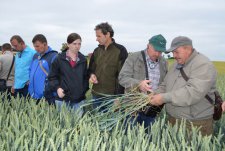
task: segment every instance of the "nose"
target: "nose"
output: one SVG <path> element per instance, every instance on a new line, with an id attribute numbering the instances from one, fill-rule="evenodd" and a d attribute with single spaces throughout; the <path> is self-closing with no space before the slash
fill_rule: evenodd
<path id="1" fill-rule="evenodd" d="M 156 55 L 158 58 L 161 54 L 161 52 L 156 51 Z"/>

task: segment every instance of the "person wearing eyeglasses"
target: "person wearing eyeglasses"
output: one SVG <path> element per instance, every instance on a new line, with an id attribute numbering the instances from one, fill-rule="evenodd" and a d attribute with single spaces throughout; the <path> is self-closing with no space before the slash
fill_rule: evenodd
<path id="1" fill-rule="evenodd" d="M 136 90 L 142 93 L 146 93 L 146 94 L 153 90 L 157 89 L 159 84 L 162 82 L 166 74 L 168 69 L 167 65 L 167 61 L 162 57 L 162 52 L 166 52 L 166 39 L 160 34 L 154 36 L 150 38 L 146 49 L 130 54 L 126 60 L 119 74 L 119 83 L 123 86 L 125 87 L 126 92 Z M 145 111 L 139 111 L 136 116 L 136 122 L 142 124 L 144 121 L 144 126 L 145 128 L 149 127 L 152 122 L 154 121 L 156 116 L 158 112 L 160 112 L 161 108 L 152 106 L 150 107 L 146 107 Z"/>
<path id="2" fill-rule="evenodd" d="M 29 76 L 29 68 L 31 64 L 32 60 L 33 57 L 36 52 L 36 51 L 27 46 L 22 38 L 18 35 L 15 35 L 11 37 L 10 41 L 12 46 L 17 52 L 15 58 L 15 80 L 13 88 L 15 92 L 15 96 L 19 95 L 21 97 L 26 97 L 28 94 Z"/>
<path id="3" fill-rule="evenodd" d="M 164 80 L 159 87 L 155 92 L 157 94 L 150 96 L 149 101 L 151 104 L 158 105 L 165 104 L 165 110 L 168 116 L 168 120 L 171 125 L 176 125 L 174 124 L 182 125 L 182 120 L 185 119 L 186 121 L 186 126 L 187 130 L 192 131 L 192 126 L 197 127 L 203 136 L 209 135 L 213 134 L 213 123 L 214 105 L 213 100 L 215 97 L 217 73 L 215 67 L 208 57 L 199 52 L 193 47 L 192 40 L 185 36 L 178 36 L 172 40 L 171 47 L 166 51 L 172 52 L 175 59 L 176 60 L 168 72 Z"/>

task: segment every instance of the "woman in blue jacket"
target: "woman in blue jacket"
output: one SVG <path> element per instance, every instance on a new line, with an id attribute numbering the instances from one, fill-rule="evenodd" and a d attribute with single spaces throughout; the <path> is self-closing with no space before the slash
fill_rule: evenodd
<path id="1" fill-rule="evenodd" d="M 60 53 L 54 61 L 53 61 L 49 76 L 48 77 L 50 87 L 52 91 L 56 91 L 58 96 L 55 102 L 57 106 L 61 107 L 64 101 L 67 106 L 68 106 L 74 109 L 74 110 L 78 110 L 79 108 L 79 114 L 82 115 L 83 111 L 80 107 L 83 103 L 85 99 L 85 94 L 88 89 L 87 63 L 85 56 L 81 53 L 79 51 L 81 47 L 81 43 L 82 41 L 80 36 L 76 33 L 71 33 L 67 38 L 67 44 L 68 48 L 67 51 Z"/>

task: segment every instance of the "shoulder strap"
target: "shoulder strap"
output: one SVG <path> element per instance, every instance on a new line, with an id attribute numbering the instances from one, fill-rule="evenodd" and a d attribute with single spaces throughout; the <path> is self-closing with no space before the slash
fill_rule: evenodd
<path id="1" fill-rule="evenodd" d="M 182 76 L 185 80 L 186 81 L 190 80 L 189 79 L 189 78 L 184 71 L 183 68 L 180 68 L 180 72 Z"/>
<path id="2" fill-rule="evenodd" d="M 44 68 L 40 60 L 39 63 L 39 64 L 42 70 L 46 75 L 47 77 L 48 75 L 48 73 Z"/>
<path id="3" fill-rule="evenodd" d="M 7 81 L 11 72 L 12 68 L 14 64 L 15 58 L 13 54 L 13 58 L 11 66 L 8 74 L 7 77 L 6 81 Z"/>
<path id="4" fill-rule="evenodd" d="M 145 53 L 146 52 L 142 51 L 141 52 L 145 66 L 146 75 L 146 79 L 149 79 L 148 70 L 146 59 Z"/>
<path id="5" fill-rule="evenodd" d="M 184 71 L 183 68 L 180 68 L 180 72 L 185 81 L 188 81 L 189 79 L 189 78 Z M 214 102 L 211 97 L 210 98 L 208 94 L 206 94 L 205 98 L 212 104 L 214 104 Z"/>
<path id="6" fill-rule="evenodd" d="M 50 70 L 50 66 L 52 62 L 52 59 L 53 61 L 58 53 L 57 51 L 53 50 L 51 50 L 51 51 L 43 55 L 41 58 L 44 57 L 51 55 L 54 53 L 56 54 L 55 57 L 51 57 L 50 61 L 47 57 L 46 60 L 48 63 L 48 65 Z M 39 63 L 40 67 L 45 74 L 47 77 L 48 75 L 48 73 L 45 68 L 44 68 L 42 64 L 41 60 L 40 58 Z"/>

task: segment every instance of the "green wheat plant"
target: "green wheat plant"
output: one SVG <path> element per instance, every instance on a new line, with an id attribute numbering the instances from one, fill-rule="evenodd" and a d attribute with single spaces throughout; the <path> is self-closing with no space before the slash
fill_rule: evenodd
<path id="1" fill-rule="evenodd" d="M 91 104 L 99 103 L 100 105 L 96 108 L 90 111 L 89 112 L 92 120 L 94 121 L 98 121 L 99 127 L 101 130 L 105 130 L 105 129 L 109 131 L 114 127 L 115 127 L 118 121 L 122 121 L 126 120 L 130 116 L 135 116 L 135 114 L 139 111 L 144 109 L 147 105 L 151 107 L 151 104 L 149 103 L 149 99 L 152 94 L 153 93 L 147 94 L 142 93 L 135 91 L 135 89 L 129 93 L 117 95 L 105 95 L 105 97 L 98 99 L 92 99 L 88 101 L 83 106 L 87 106 Z"/>

